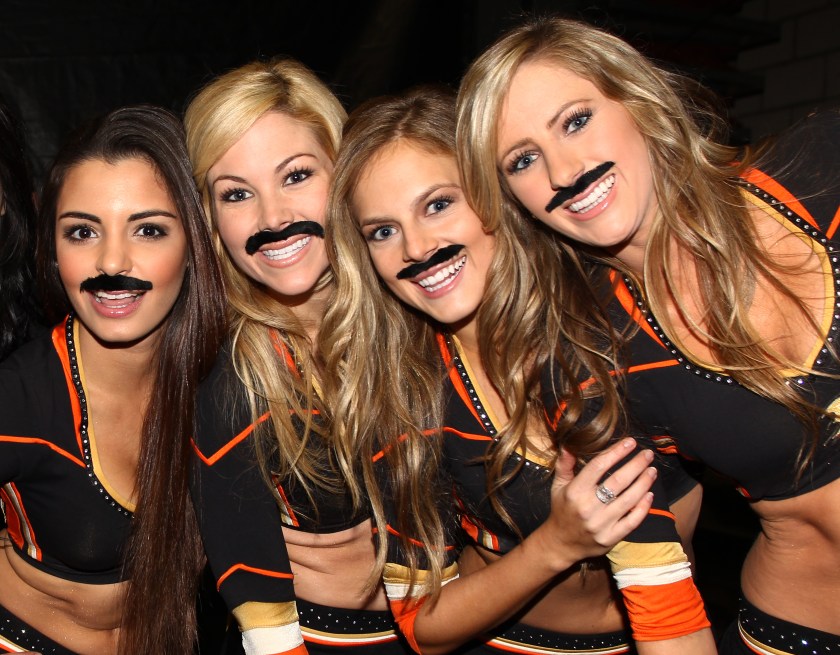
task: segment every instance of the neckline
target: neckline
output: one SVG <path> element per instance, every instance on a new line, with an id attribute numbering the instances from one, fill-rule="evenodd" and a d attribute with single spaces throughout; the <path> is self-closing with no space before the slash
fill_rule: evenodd
<path id="1" fill-rule="evenodd" d="M 739 183 L 749 193 L 777 212 L 788 223 L 793 225 L 824 248 L 833 285 L 833 309 L 831 303 L 831 299 L 827 296 L 823 315 L 832 317 L 827 332 L 827 336 L 819 347 L 814 347 L 809 358 L 813 360 L 811 367 L 815 368 L 822 367 L 830 358 L 828 344 L 833 344 L 840 320 L 840 263 L 837 250 L 825 234 L 793 210 L 764 189 L 742 178 Z M 698 377 L 718 383 L 741 386 L 726 370 L 706 367 L 697 364 L 671 341 L 646 303 L 639 289 L 628 275 L 622 273 L 622 280 L 635 301 L 636 307 L 662 344 L 685 370 L 692 372 Z M 794 375 L 786 376 L 791 380 L 802 387 L 812 376 L 796 371 Z"/>
<path id="2" fill-rule="evenodd" d="M 452 364 L 467 392 L 468 398 L 481 423 L 494 443 L 498 443 L 499 439 L 496 426 L 500 424 L 489 404 L 484 400 L 484 396 L 479 386 L 473 382 L 472 368 L 457 339 L 454 334 L 446 333 L 444 338 L 452 360 Z M 529 451 L 525 457 L 518 447 L 511 457 L 518 463 L 523 461 L 526 467 L 538 467 L 547 471 L 550 467 L 550 462 L 534 453 Z"/>
<path id="3" fill-rule="evenodd" d="M 65 336 L 70 366 L 72 372 L 71 379 L 78 398 L 81 415 L 81 421 L 78 429 L 81 440 L 83 458 L 87 471 L 87 475 L 93 487 L 97 489 L 102 498 L 121 514 L 126 517 L 131 518 L 133 513 L 129 505 L 125 505 L 112 494 L 105 478 L 100 478 L 94 465 L 97 458 L 94 452 L 92 425 L 90 426 L 87 400 L 83 380 L 84 376 L 81 360 L 76 346 L 77 328 L 75 315 L 71 312 L 65 323 Z"/>

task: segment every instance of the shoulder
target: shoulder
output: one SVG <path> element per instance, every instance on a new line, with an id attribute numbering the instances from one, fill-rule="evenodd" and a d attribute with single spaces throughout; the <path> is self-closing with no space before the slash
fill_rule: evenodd
<path id="1" fill-rule="evenodd" d="M 244 385 L 236 372 L 231 343 L 227 342 L 221 349 L 209 374 L 200 384 L 197 395 L 195 441 L 202 449 L 216 447 L 227 442 L 230 437 L 245 428 L 252 421 Z"/>
<path id="2" fill-rule="evenodd" d="M 17 349 L 0 364 L 0 397 L 2 401 L 1 423 L 3 432 L 12 431 L 39 420 L 52 418 L 70 411 L 68 382 L 59 356 L 53 344 L 50 333 L 45 333 Z"/>
<path id="3" fill-rule="evenodd" d="M 824 230 L 834 218 L 840 204 L 840 110 L 816 112 L 778 135 L 764 147 L 754 166 L 771 178 L 800 203 Z"/>

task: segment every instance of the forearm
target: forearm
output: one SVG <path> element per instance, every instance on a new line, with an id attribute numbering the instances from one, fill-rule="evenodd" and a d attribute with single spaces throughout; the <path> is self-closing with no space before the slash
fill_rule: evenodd
<path id="1" fill-rule="evenodd" d="M 558 553 L 551 558 L 546 556 L 551 551 L 539 528 L 518 546 L 497 560 L 465 576 L 459 577 L 443 587 L 437 599 L 426 601 L 417 613 L 414 623 L 414 635 L 418 646 L 423 655 L 437 655 L 451 651 L 465 642 L 482 634 L 508 619 L 518 611 L 561 572 L 576 564 L 576 560 Z"/>

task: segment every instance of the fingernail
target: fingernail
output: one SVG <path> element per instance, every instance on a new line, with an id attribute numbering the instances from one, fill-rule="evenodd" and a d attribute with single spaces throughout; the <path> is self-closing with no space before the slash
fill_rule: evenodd
<path id="1" fill-rule="evenodd" d="M 658 474 L 658 470 L 654 467 L 649 467 L 647 470 L 649 476 L 653 478 L 655 478 Z"/>
<path id="2" fill-rule="evenodd" d="M 653 451 L 649 450 L 644 450 L 643 452 L 644 456 L 647 461 L 653 461 L 654 455 Z"/>
<path id="3" fill-rule="evenodd" d="M 634 440 L 631 438 L 625 438 L 622 443 L 623 447 L 628 449 L 633 447 L 635 444 Z"/>

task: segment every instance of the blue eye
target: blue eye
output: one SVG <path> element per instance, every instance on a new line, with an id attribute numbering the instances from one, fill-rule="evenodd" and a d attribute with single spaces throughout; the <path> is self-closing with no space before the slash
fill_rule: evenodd
<path id="1" fill-rule="evenodd" d="M 592 116 L 592 112 L 586 108 L 575 112 L 568 118 L 564 122 L 564 128 L 567 133 L 572 133 L 581 129 L 587 125 Z"/>
<path id="2" fill-rule="evenodd" d="M 396 230 L 393 226 L 385 225 L 377 228 L 368 233 L 367 238 L 368 241 L 383 241 L 388 239 L 396 233 Z"/>
<path id="3" fill-rule="evenodd" d="M 237 188 L 224 191 L 219 195 L 222 202 L 232 202 L 230 203 L 240 202 L 252 197 L 253 193 L 241 188 Z"/>
<path id="4" fill-rule="evenodd" d="M 440 197 L 433 200 L 426 205 L 426 211 L 427 215 L 439 213 L 449 207 L 454 201 L 453 197 L 446 196 L 444 197 Z"/>
<path id="5" fill-rule="evenodd" d="M 527 152 L 515 157 L 507 167 L 507 172 L 510 174 L 515 174 L 523 171 L 530 167 L 538 158 L 538 154 L 533 152 Z"/>

